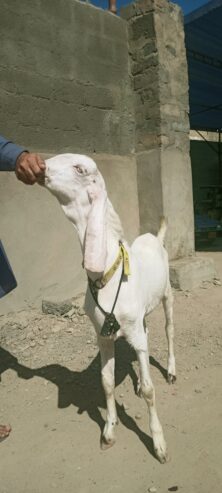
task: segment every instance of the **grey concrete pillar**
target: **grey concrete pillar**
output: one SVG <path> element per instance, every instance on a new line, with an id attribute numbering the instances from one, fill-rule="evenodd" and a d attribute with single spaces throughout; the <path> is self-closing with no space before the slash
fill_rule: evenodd
<path id="1" fill-rule="evenodd" d="M 129 48 L 131 63 L 131 72 L 134 91 L 135 123 L 135 150 L 137 162 L 140 219 L 141 234 L 148 231 L 156 233 L 158 229 L 161 215 L 165 216 L 168 220 L 167 248 L 171 259 L 179 258 L 190 255 L 194 252 L 194 224 L 191 169 L 189 150 L 188 89 L 188 82 L 183 23 L 180 7 L 165 0 L 141 0 L 124 8 L 121 13 L 128 23 L 129 41 Z"/>

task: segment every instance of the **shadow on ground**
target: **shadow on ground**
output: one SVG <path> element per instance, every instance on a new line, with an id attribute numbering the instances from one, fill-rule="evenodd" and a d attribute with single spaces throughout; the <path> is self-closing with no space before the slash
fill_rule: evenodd
<path id="1" fill-rule="evenodd" d="M 12 369 L 17 372 L 18 377 L 26 380 L 37 376 L 53 383 L 58 387 L 58 408 L 65 408 L 72 404 L 77 407 L 79 414 L 86 412 L 93 421 L 97 423 L 102 434 L 105 423 L 99 408 L 106 408 L 104 393 L 101 385 L 100 370 L 100 357 L 99 353 L 85 370 L 81 371 L 72 371 L 65 367 L 58 364 L 53 364 L 34 369 L 25 366 L 19 363 L 16 357 L 6 350 L 0 347 L 0 380 L 3 373 L 9 369 Z M 117 386 L 129 375 L 132 381 L 135 392 L 137 387 L 137 377 L 132 364 L 136 359 L 136 354 L 125 341 L 121 340 L 116 343 L 116 361 L 115 384 Z M 123 406 L 116 401 L 116 404 L 118 417 L 124 426 L 135 433 L 150 453 L 155 457 L 153 449 L 153 443 L 151 437 L 142 432 L 135 421 L 127 413 Z M 150 363 L 157 368 L 166 380 L 167 374 L 165 369 L 151 356 Z"/>

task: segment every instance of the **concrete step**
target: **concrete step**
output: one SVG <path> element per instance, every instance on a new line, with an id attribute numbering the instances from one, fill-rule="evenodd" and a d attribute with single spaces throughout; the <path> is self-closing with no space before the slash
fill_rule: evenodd
<path id="1" fill-rule="evenodd" d="M 172 287 L 183 291 L 190 290 L 200 286 L 203 281 L 211 281 L 217 277 L 215 266 L 214 262 L 212 258 L 199 257 L 195 256 L 186 257 L 181 259 L 170 261 L 170 278 Z"/>

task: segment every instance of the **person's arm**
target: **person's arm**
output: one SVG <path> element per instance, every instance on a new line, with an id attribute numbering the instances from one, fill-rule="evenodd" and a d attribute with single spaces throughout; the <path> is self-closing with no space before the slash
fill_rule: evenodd
<path id="1" fill-rule="evenodd" d="M 5 139 L 4 137 L 0 136 L 0 171 L 14 171 L 18 180 L 19 180 L 28 185 L 32 185 L 37 182 L 41 184 L 44 180 L 45 164 L 41 157 L 37 154 L 31 153 L 27 150 Z"/>
<path id="2" fill-rule="evenodd" d="M 23 152 L 28 152 L 23 148 L 17 145 L 6 139 L 2 136 L 0 134 L 0 171 L 15 171 L 16 163 L 16 162 L 18 158 Z"/>

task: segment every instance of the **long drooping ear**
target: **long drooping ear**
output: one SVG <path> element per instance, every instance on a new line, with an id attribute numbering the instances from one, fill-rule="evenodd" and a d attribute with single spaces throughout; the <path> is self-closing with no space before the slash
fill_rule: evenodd
<path id="1" fill-rule="evenodd" d="M 90 186 L 88 189 L 88 194 L 91 205 L 87 223 L 85 239 L 84 258 L 84 267 L 89 271 L 99 273 L 104 272 L 107 253 L 107 232 L 106 221 L 107 199 L 107 194 L 104 182 L 99 180 L 99 176 Z"/>

